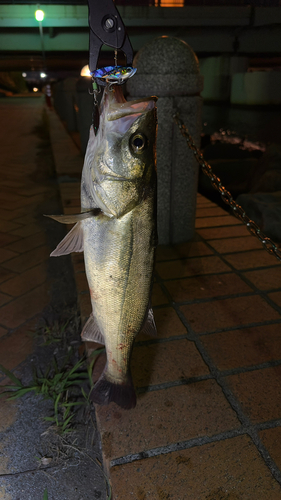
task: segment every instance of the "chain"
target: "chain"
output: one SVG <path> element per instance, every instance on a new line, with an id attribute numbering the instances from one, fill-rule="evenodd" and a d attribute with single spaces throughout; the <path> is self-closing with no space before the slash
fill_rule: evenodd
<path id="1" fill-rule="evenodd" d="M 281 261 L 281 253 L 279 250 L 277 245 L 268 237 L 263 233 L 257 224 L 248 217 L 242 207 L 236 203 L 231 194 L 222 184 L 219 178 L 214 173 L 211 167 L 204 159 L 202 152 L 199 151 L 182 120 L 181 120 L 177 112 L 173 117 L 179 128 L 181 133 L 186 139 L 188 147 L 192 150 L 195 157 L 201 167 L 204 174 L 209 177 L 213 187 L 219 192 L 223 201 L 230 206 L 234 216 L 244 223 L 250 233 L 259 239 L 263 246 L 270 254 L 274 254 L 277 259 Z"/>

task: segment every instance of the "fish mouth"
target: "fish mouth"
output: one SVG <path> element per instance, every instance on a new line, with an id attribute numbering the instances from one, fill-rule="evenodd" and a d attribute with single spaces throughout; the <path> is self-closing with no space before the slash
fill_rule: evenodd
<path id="1" fill-rule="evenodd" d="M 145 98 L 131 101 L 127 101 L 124 103 L 116 103 L 111 105 L 108 111 L 107 116 L 107 120 L 110 121 L 116 120 L 125 117 L 132 115 L 138 115 L 146 113 L 150 111 L 155 107 L 155 103 L 158 98 L 154 96 Z"/>
<path id="2" fill-rule="evenodd" d="M 105 89 L 105 97 L 106 118 L 108 121 L 112 121 L 132 115 L 140 115 L 148 112 L 153 109 L 158 98 L 156 96 L 146 97 L 139 99 L 128 101 L 124 98 L 123 93 L 121 87 L 116 85 L 112 90 Z"/>

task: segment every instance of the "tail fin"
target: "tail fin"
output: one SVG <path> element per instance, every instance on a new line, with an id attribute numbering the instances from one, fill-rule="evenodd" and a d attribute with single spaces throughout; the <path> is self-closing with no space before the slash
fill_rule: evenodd
<path id="1" fill-rule="evenodd" d="M 130 375 L 125 383 L 121 384 L 114 383 L 106 379 L 106 368 L 105 370 L 95 385 L 90 395 L 90 399 L 95 403 L 102 405 L 106 405 L 110 403 L 110 402 L 114 402 L 121 407 L 125 409 L 130 409 L 136 407 L 136 395 L 132 380 L 131 375 Z"/>

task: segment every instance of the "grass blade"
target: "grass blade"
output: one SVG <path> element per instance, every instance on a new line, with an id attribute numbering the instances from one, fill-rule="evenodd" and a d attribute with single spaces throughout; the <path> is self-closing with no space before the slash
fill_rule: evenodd
<path id="1" fill-rule="evenodd" d="M 7 369 L 1 364 L 0 365 L 0 370 L 11 380 L 17 385 L 15 386 L 22 387 L 22 384 L 18 378 L 11 372 Z"/>
<path id="2" fill-rule="evenodd" d="M 48 494 L 47 487 L 44 491 L 43 498 L 43 500 L 48 500 Z"/>

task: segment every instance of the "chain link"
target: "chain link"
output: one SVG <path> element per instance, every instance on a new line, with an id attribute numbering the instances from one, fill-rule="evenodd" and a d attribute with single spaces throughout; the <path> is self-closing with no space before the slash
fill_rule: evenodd
<path id="1" fill-rule="evenodd" d="M 178 112 L 173 117 L 186 141 L 188 146 L 193 152 L 196 159 L 201 167 L 204 174 L 209 177 L 212 185 L 220 194 L 222 199 L 231 209 L 234 216 L 244 223 L 248 230 L 253 236 L 257 237 L 262 244 L 264 248 L 269 254 L 274 254 L 277 259 L 281 261 L 281 253 L 276 244 L 262 232 L 258 225 L 248 217 L 242 207 L 236 203 L 231 194 L 222 184 L 219 178 L 214 173 L 210 165 L 205 161 L 202 153 L 198 149 L 182 120 L 180 118 Z"/>

